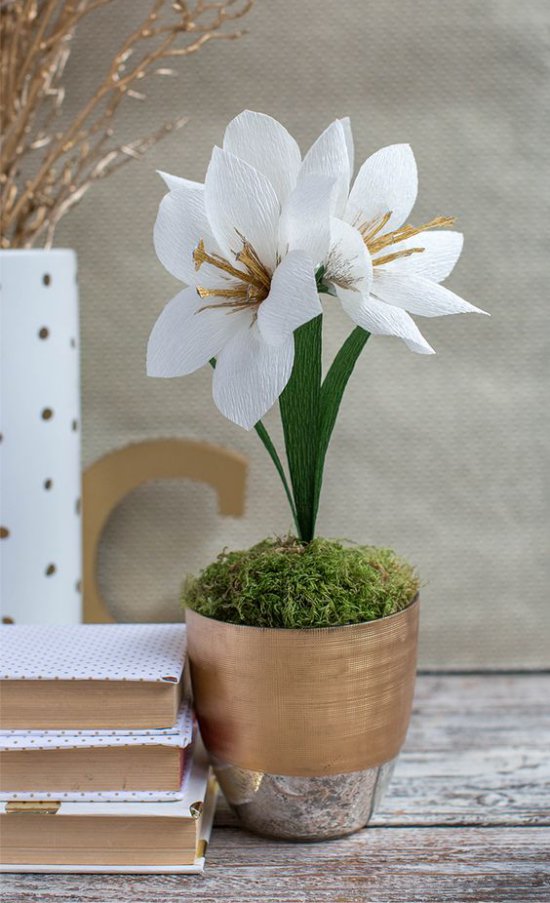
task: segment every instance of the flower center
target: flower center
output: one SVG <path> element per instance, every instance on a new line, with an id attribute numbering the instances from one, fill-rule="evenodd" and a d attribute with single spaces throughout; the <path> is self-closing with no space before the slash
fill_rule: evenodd
<path id="1" fill-rule="evenodd" d="M 192 254 L 196 272 L 206 262 L 236 280 L 230 287 L 222 287 L 208 288 L 197 285 L 197 292 L 201 298 L 214 297 L 224 299 L 214 304 L 207 304 L 199 310 L 215 307 L 224 307 L 229 308 L 236 312 L 243 309 L 251 309 L 256 310 L 269 294 L 271 283 L 271 274 L 261 261 L 253 247 L 239 232 L 238 234 L 242 244 L 242 250 L 235 255 L 236 261 L 241 265 L 242 269 L 233 266 L 228 260 L 217 254 L 211 254 L 206 251 L 202 238 Z"/>
<path id="2" fill-rule="evenodd" d="M 448 228 L 455 224 L 455 217 L 437 217 L 429 222 L 418 227 L 410 225 L 405 225 L 383 235 L 379 235 L 381 230 L 393 215 L 390 211 L 377 219 L 358 227 L 364 242 L 371 255 L 373 266 L 380 266 L 401 258 L 407 257 L 417 253 L 422 253 L 425 249 L 421 247 L 414 247 L 390 252 L 381 256 L 375 256 L 385 249 L 390 248 L 425 231 L 436 228 Z"/>

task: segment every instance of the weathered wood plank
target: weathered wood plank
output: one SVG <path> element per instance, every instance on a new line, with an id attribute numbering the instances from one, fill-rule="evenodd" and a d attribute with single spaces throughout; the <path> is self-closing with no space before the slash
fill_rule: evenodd
<path id="1" fill-rule="evenodd" d="M 420 677 L 409 735 L 385 801 L 373 821 L 373 825 L 550 825 L 550 706 L 550 675 Z"/>
<path id="2" fill-rule="evenodd" d="M 550 898 L 550 873 L 548 865 L 550 829 L 544 828 L 408 828 L 372 828 L 341 841 L 314 845 L 278 843 L 255 838 L 233 829 L 218 830 L 211 847 L 207 869 L 203 876 L 63 876 L 5 876 L 2 888 L 2 903 L 76 903 L 192 903 L 338 903 L 465 903 L 486 901 L 492 903 L 547 903 Z"/>

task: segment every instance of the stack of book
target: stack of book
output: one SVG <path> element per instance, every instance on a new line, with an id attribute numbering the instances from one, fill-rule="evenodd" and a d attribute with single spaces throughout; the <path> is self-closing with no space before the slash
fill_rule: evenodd
<path id="1" fill-rule="evenodd" d="M 181 872 L 202 870 L 212 820 L 216 790 L 199 737 L 195 736 L 194 718 L 182 690 L 186 643 L 184 625 L 133 625 L 0 626 L 0 834 L 1 868 L 5 871 L 82 871 Z"/>

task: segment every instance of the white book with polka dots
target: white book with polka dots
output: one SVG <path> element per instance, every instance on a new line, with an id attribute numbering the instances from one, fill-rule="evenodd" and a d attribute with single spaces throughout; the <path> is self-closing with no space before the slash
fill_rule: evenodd
<path id="1" fill-rule="evenodd" d="M 0 730 L 80 730 L 159 729 L 172 727 L 176 721 L 182 697 L 182 678 L 186 653 L 186 630 L 183 624 L 104 624 L 98 625 L 1 625 L 0 630 Z"/>

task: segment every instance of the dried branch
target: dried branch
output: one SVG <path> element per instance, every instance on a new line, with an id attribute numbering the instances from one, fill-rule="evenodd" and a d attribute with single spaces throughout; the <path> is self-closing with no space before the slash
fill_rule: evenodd
<path id="1" fill-rule="evenodd" d="M 246 15 L 255 0 L 225 0 L 221 2 L 152 0 L 144 19 L 122 42 L 109 67 L 79 111 L 58 131 L 54 130 L 65 100 L 63 77 L 74 35 L 91 13 L 121 0 L 3 0 L 0 4 L 0 40 L 2 48 L 0 67 L 0 203 L 2 219 L 1 248 L 31 247 L 42 237 L 50 247 L 58 221 L 81 199 L 94 182 L 110 174 L 132 159 L 141 157 L 154 143 L 186 122 L 181 118 L 165 124 L 151 135 L 122 144 L 116 140 L 114 121 L 123 101 L 145 99 L 144 85 L 151 76 L 170 76 L 178 73 L 164 62 L 194 54 L 210 41 L 238 39 L 244 32 L 230 25 Z"/>

